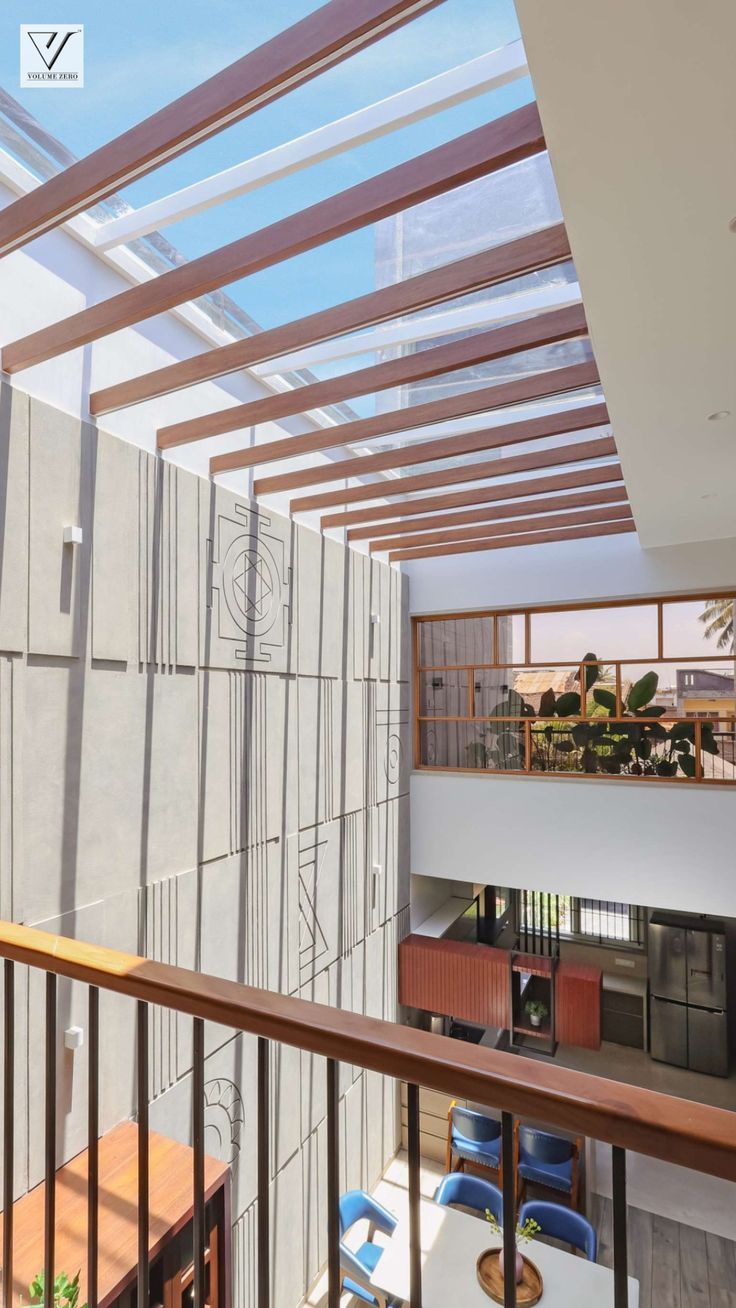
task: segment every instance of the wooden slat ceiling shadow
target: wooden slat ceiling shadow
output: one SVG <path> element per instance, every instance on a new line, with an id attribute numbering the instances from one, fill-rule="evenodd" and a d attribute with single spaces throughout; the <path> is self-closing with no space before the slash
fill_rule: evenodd
<path id="1" fill-rule="evenodd" d="M 293 499 L 290 506 L 292 512 L 303 512 L 379 498 L 390 497 L 433 489 L 443 486 L 464 484 L 473 481 L 499 477 L 616 455 L 616 447 L 613 438 L 599 438 L 588 441 L 574 442 L 557 448 L 482 462 L 472 462 L 396 480 L 367 485 L 360 485 Z"/>
<path id="2" fill-rule="evenodd" d="M 532 521 L 539 515 L 546 515 L 566 510 L 593 509 L 626 501 L 626 489 L 621 486 L 605 488 L 536 500 L 526 500 L 493 508 L 489 506 L 446 514 L 429 514 L 424 517 L 352 528 L 347 533 L 348 541 L 368 540 L 370 553 L 437 542 L 431 538 L 445 530 L 456 533 L 459 539 L 461 529 L 480 535 L 488 524 L 502 524 L 508 532 L 513 524 L 509 520 L 520 518 Z"/>
<path id="3" fill-rule="evenodd" d="M 431 462 L 576 432 L 609 423 L 608 410 L 604 404 L 592 404 L 564 410 L 553 414 L 414 443 L 368 455 L 313 468 L 303 469 L 277 477 L 256 480 L 252 488 L 255 495 L 364 476 L 427 462 Z"/>
<path id="4" fill-rule="evenodd" d="M 96 416 L 219 377 L 404 315 L 426 310 L 448 301 L 565 262 L 572 257 L 564 224 L 558 224 L 456 261 L 282 325 L 91 393 L 90 412 Z"/>
<path id="5" fill-rule="evenodd" d="M 509 535 L 495 540 L 475 540 L 426 548 L 402 549 L 389 552 L 388 563 L 408 561 L 441 556 L 552 543 L 564 541 L 629 533 L 636 530 L 633 518 L 628 516 L 625 520 L 546 531 L 537 531 L 530 534 Z"/>
<path id="6" fill-rule="evenodd" d="M 533 374 L 371 417 L 343 423 L 301 436 L 293 436 L 214 456 L 210 459 L 210 472 L 214 474 L 335 448 L 347 444 L 354 445 L 428 425 L 496 410 L 599 384 L 599 374 L 593 360 Z"/>
<path id="7" fill-rule="evenodd" d="M 439 4 L 439 0 L 334 0 L 320 8 L 143 121 L 0 211 L 0 254 L 6 254 L 84 210 L 122 186 L 147 173 L 383 37 Z"/>
<path id="8" fill-rule="evenodd" d="M 545 146 L 537 105 L 533 102 L 391 169 L 261 229 L 5 346 L 2 352 L 2 369 L 11 374 L 58 356 L 283 261 L 543 151 Z M 43 186 L 32 194 L 42 196 Z"/>
<path id="9" fill-rule="evenodd" d="M 447 510 L 507 501 L 532 496 L 549 495 L 586 486 L 597 486 L 623 481 L 621 464 L 614 462 L 606 465 L 584 468 L 556 476 L 532 478 L 446 493 L 442 495 L 419 496 L 394 503 L 376 504 L 325 514 L 320 518 L 321 529 L 341 528 L 396 519 L 401 520 L 412 519 L 421 521 L 423 515 L 434 513 L 438 509 Z"/>
<path id="10" fill-rule="evenodd" d="M 336 404 L 351 398 L 433 378 L 462 369 L 587 335 L 587 325 L 582 304 L 576 304 L 502 326 L 462 336 L 450 342 L 352 371 L 230 408 L 203 415 L 158 429 L 157 444 L 162 449 L 257 425 Z"/>

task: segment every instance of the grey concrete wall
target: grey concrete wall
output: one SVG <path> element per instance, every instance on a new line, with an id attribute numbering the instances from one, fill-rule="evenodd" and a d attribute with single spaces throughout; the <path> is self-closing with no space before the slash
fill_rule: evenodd
<path id="1" fill-rule="evenodd" d="M 3 385 L 0 404 L 0 904 L 2 916 L 66 935 L 389 1019 L 395 1016 L 397 942 L 409 928 L 408 775 L 409 764 L 408 599 L 399 574 Z M 273 1051 L 272 1204 L 276 1247 L 274 1304 L 292 1308 L 325 1261 L 325 1069 L 320 1061 L 286 1048 Z M 207 1032 L 207 1148 L 232 1163 L 236 1308 L 248 1308 L 254 1293 L 256 1088 L 254 1040 L 211 1025 Z M 43 977 L 20 970 L 18 988 L 16 1188 L 19 1194 L 43 1176 Z M 371 1184 L 398 1143 L 394 1084 L 345 1066 L 341 1072 L 342 1184 Z M 192 1023 L 157 1011 L 151 1021 L 151 1127 L 189 1140 Z M 132 1002 L 102 994 L 102 1125 L 105 1130 L 134 1110 L 134 1014 Z M 59 1163 L 85 1146 L 86 1051 L 59 1050 Z M 87 1022 L 85 988 L 62 982 L 59 989 L 60 1029 Z M 66 526 L 82 526 L 82 545 L 63 544 Z"/>

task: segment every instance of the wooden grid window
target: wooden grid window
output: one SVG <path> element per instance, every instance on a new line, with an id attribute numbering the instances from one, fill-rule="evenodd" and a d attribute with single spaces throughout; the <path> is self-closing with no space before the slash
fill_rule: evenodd
<path id="1" fill-rule="evenodd" d="M 551 775 L 685 783 L 736 784 L 736 685 L 732 595 L 711 594 L 418 617 L 414 619 L 414 744 L 416 768 L 505 775 Z"/>

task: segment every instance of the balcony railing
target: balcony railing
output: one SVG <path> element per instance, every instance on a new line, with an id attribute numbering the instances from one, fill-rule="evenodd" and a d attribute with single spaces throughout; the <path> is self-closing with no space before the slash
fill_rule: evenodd
<path id="1" fill-rule="evenodd" d="M 627 1306 L 626 1149 L 732 1181 L 736 1181 L 736 1114 L 557 1067 L 544 1067 L 513 1055 L 456 1042 L 443 1037 L 3 922 L 0 926 L 0 955 L 4 960 L 3 1235 L 3 1308 L 13 1305 L 13 1206 L 15 1020 L 15 968 L 21 964 L 45 973 L 45 1197 L 44 1228 L 45 1308 L 53 1308 L 55 1228 L 57 981 L 60 976 L 88 985 L 88 1229 L 86 1296 L 90 1308 L 97 1308 L 99 1169 L 99 990 L 129 996 L 137 1012 L 138 1304 L 149 1303 L 149 1189 L 148 1036 L 150 1008 L 157 1006 L 193 1019 L 193 1308 L 205 1307 L 204 1023 L 208 1021 L 257 1036 L 258 1117 L 256 1138 L 258 1202 L 257 1308 L 271 1308 L 269 1201 L 269 1043 L 280 1042 L 327 1058 L 327 1193 L 329 1308 L 339 1308 L 340 1288 L 338 1070 L 341 1061 L 408 1083 L 411 1308 L 421 1308 L 419 1086 L 483 1104 L 501 1114 L 504 1157 L 513 1157 L 514 1117 L 523 1117 L 609 1144 L 613 1150 L 614 1308 Z M 505 1266 L 514 1266 L 515 1182 L 512 1168 L 503 1168 Z M 511 1276 L 505 1282 L 505 1308 L 515 1308 L 516 1288 Z"/>
<path id="2" fill-rule="evenodd" d="M 651 702 L 632 710 L 624 692 L 626 663 L 610 663 L 607 683 L 593 684 L 581 695 L 578 689 L 600 674 L 601 660 L 538 670 L 541 687 L 547 670 L 550 682 L 561 668 L 567 672 L 575 688 L 556 695 L 551 688 L 538 695 L 538 706 L 512 688 L 518 669 L 507 665 L 417 666 L 415 686 L 415 766 L 420 769 L 470 771 L 498 775 L 551 775 L 736 785 L 736 717 L 729 711 L 691 714 Z"/>

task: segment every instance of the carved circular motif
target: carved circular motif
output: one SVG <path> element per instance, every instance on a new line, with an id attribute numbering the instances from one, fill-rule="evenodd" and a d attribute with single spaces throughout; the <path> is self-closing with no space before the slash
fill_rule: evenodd
<path id="1" fill-rule="evenodd" d="M 392 784 L 399 783 L 403 756 L 403 745 L 400 737 L 397 733 L 393 733 L 388 736 L 385 769 L 387 780 Z"/>
<path id="2" fill-rule="evenodd" d="M 235 1162 L 241 1150 L 244 1121 L 244 1107 L 242 1097 L 238 1089 L 232 1081 L 221 1078 L 207 1082 L 204 1088 L 205 1106 L 205 1146 L 207 1151 L 229 1165 Z"/>
<path id="3" fill-rule="evenodd" d="M 278 568 L 271 552 L 262 540 L 252 536 L 240 536 L 232 542 L 227 552 L 222 569 L 222 581 L 225 600 L 231 617 L 239 628 L 249 634 L 262 635 L 271 629 L 279 613 L 281 601 L 281 587 Z"/>

